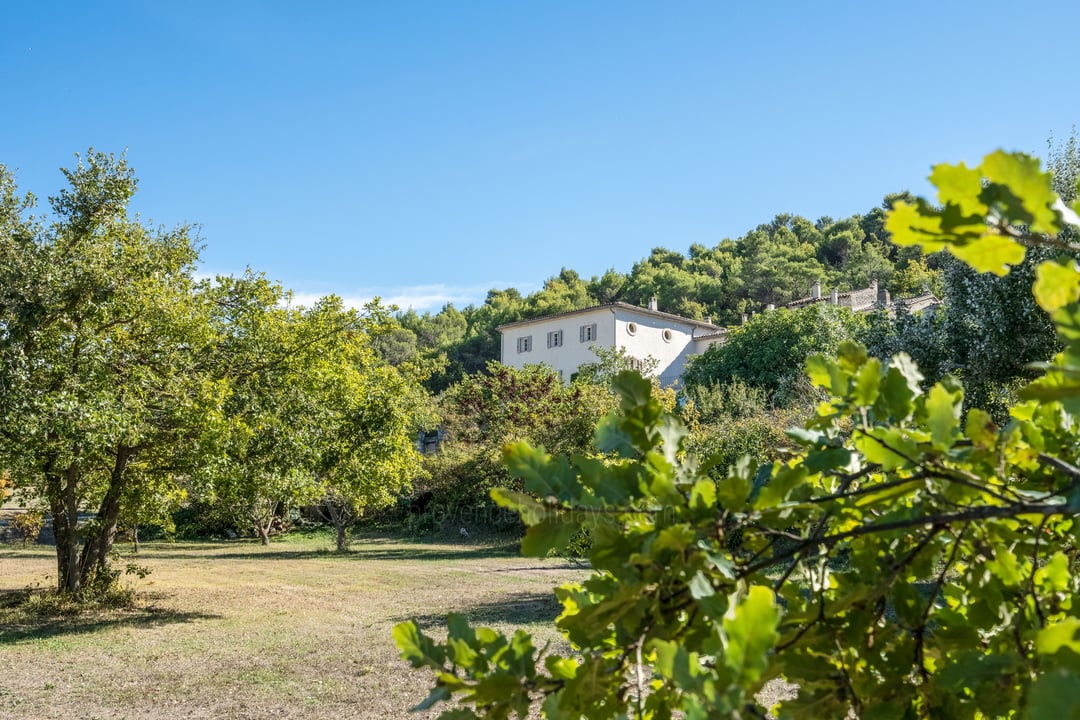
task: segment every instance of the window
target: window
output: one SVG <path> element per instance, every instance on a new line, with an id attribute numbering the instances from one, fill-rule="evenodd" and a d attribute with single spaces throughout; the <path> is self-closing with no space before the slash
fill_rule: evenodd
<path id="1" fill-rule="evenodd" d="M 580 326 L 580 342 L 584 343 L 587 342 L 592 342 L 596 340 L 597 330 L 597 325 L 593 324 Z"/>
<path id="2" fill-rule="evenodd" d="M 629 335 L 636 335 L 637 331 L 637 326 L 635 322 L 631 322 L 627 324 L 626 328 Z"/>
<path id="3" fill-rule="evenodd" d="M 664 342 L 671 342 L 673 338 L 673 332 L 669 329 L 664 329 L 662 335 Z"/>
<path id="4" fill-rule="evenodd" d="M 643 370 L 644 362 L 640 359 L 633 357 L 629 357 L 629 365 L 631 370 L 639 372 Z"/>
<path id="5" fill-rule="evenodd" d="M 547 339 L 547 345 L 549 348 L 563 346 L 563 334 L 562 330 L 548 332 Z"/>
<path id="6" fill-rule="evenodd" d="M 532 336 L 526 336 L 518 338 L 517 343 L 517 349 L 518 353 L 530 352 L 532 348 Z"/>

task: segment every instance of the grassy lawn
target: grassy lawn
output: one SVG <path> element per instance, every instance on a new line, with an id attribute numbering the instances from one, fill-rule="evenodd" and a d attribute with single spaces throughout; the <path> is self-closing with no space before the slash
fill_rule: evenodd
<path id="1" fill-rule="evenodd" d="M 390 635 L 393 624 L 413 617 L 429 627 L 442 625 L 448 611 L 465 612 L 475 621 L 505 630 L 524 626 L 538 635 L 538 642 L 560 640 L 549 624 L 559 610 L 551 590 L 556 584 L 585 576 L 585 571 L 559 560 L 522 559 L 511 549 L 459 544 L 416 544 L 381 538 L 359 539 L 346 557 L 333 554 L 330 535 L 278 541 L 266 548 L 249 542 L 144 545 L 136 561 L 152 570 L 146 579 L 133 581 L 141 594 L 136 610 L 69 620 L 32 618 L 12 608 L 30 586 L 50 587 L 55 581 L 55 557 L 51 546 L 0 546 L 0 718 L 69 717 L 84 720 L 166 718 L 237 720 L 272 718 L 401 718 L 426 695 L 430 676 L 412 670 L 399 657 Z"/>

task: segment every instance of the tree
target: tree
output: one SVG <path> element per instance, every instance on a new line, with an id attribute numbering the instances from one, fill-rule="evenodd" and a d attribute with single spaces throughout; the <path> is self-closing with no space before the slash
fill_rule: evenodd
<path id="1" fill-rule="evenodd" d="M 964 379 L 968 405 L 990 410 L 997 420 L 1003 421 L 1017 389 L 1033 376 L 1028 367 L 1031 363 L 1045 361 L 1056 352 L 1059 343 L 1053 323 L 1032 297 L 1031 290 L 1039 264 L 1061 253 L 1057 248 L 1036 247 L 1029 249 L 1022 261 L 1004 276 L 975 268 L 950 256 L 942 263 L 945 301 L 944 342 L 951 352 L 950 362 L 954 372 Z M 1076 179 L 1080 166 L 1080 154 L 1073 136 L 1068 142 L 1056 148 L 1051 142 L 1049 167 L 1054 190 L 1069 203 L 1076 199 Z M 1067 238 L 1073 231 L 1064 229 Z"/>
<path id="2" fill-rule="evenodd" d="M 595 437 L 606 458 L 556 457 L 521 442 L 508 448 L 504 458 L 525 491 L 495 490 L 496 501 L 521 513 L 529 528 L 521 549 L 541 556 L 584 527 L 590 530 L 593 576 L 555 591 L 564 609 L 556 623 L 575 649 L 570 655 L 539 653 L 525 630 L 508 637 L 451 615 L 446 643 L 433 640 L 410 621 L 394 628 L 395 640 L 407 661 L 435 671 L 437 682 L 421 708 L 456 697 L 467 706 L 442 714 L 446 718 L 524 716 L 534 705 L 547 718 L 764 718 L 754 695 L 770 678 L 784 677 L 798 684 L 798 695 L 774 709 L 780 718 L 1020 717 L 1047 720 L 1069 715 L 1080 686 L 1080 582 L 1075 536 L 1080 490 L 1080 263 L 1065 255 L 1039 264 L 1033 291 L 1039 306 L 1052 317 L 1064 350 L 1025 388 L 1003 427 L 979 408 L 963 413 L 964 388 L 952 377 L 925 388 L 916 365 L 903 353 L 883 362 L 855 343 L 843 342 L 835 359 L 817 355 L 807 361 L 809 379 L 828 395 L 805 426 L 788 434 L 796 452 L 760 467 L 742 461 L 717 482 L 707 475 L 711 462 L 685 452 L 686 429 L 650 397 L 648 383 L 631 375 L 620 375 L 621 415 L 602 422 Z M 936 166 L 932 179 L 939 189 L 940 208 L 923 201 L 897 204 L 887 222 L 895 242 L 953 254 L 979 270 L 1003 275 L 1022 261 L 1029 247 L 1062 247 L 1060 229 L 1080 223 L 1076 210 L 1058 202 L 1036 160 L 1000 152 L 987 156 L 979 167 Z"/>
<path id="3" fill-rule="evenodd" d="M 823 302 L 799 309 L 782 308 L 757 315 L 747 323 L 732 330 L 724 343 L 711 346 L 703 354 L 692 359 L 682 378 L 687 388 L 724 384 L 739 380 L 752 387 L 765 389 L 774 395 L 772 402 L 782 404 L 795 398 L 798 393 L 797 384 L 807 357 L 817 352 L 834 352 L 842 341 L 853 338 L 865 319 L 844 307 L 830 305 Z"/>
<path id="4" fill-rule="evenodd" d="M 945 332 L 946 312 L 939 306 L 913 313 L 902 304 L 891 314 L 883 309 L 867 315 L 865 326 L 860 328 L 856 336 L 859 341 L 866 346 L 870 354 L 883 360 L 903 352 L 913 358 L 930 385 L 941 380 L 947 375 L 954 372 L 953 355 Z"/>
<path id="5" fill-rule="evenodd" d="M 355 327 L 355 320 L 348 319 L 329 325 L 320 322 L 320 314 L 292 306 L 282 287 L 250 271 L 241 277 L 217 277 L 210 292 L 213 298 L 213 323 L 218 339 L 213 351 L 214 364 L 223 380 L 225 427 L 220 439 L 221 452 L 203 465 L 197 477 L 198 493 L 206 501 L 228 509 L 227 514 L 236 519 L 241 527 L 252 528 L 264 544 L 269 544 L 270 533 L 285 508 L 304 506 L 318 499 L 319 487 L 314 475 L 321 408 L 310 388 L 309 368 L 320 360 L 323 349 L 334 337 Z"/>
<path id="6" fill-rule="evenodd" d="M 819 240 L 819 232 L 804 218 L 781 215 L 768 224 L 761 225 L 740 240 L 739 248 L 746 274 L 746 292 L 759 308 L 770 304 L 781 305 L 803 296 L 813 283 L 826 278 L 827 268 L 818 260 L 815 242 Z"/>
<path id="7" fill-rule="evenodd" d="M 597 362 L 581 364 L 572 378 L 572 382 L 576 384 L 589 384 L 607 387 L 616 376 L 622 371 L 632 369 L 636 366 L 641 374 L 646 377 L 652 377 L 659 363 L 655 358 L 647 357 L 642 361 L 627 354 L 625 348 L 607 348 L 600 346 L 591 346 L 591 350 L 597 358 Z"/>
<path id="8" fill-rule="evenodd" d="M 345 309 L 339 297 L 326 296 L 309 308 L 292 306 L 289 295 L 262 276 L 249 273 L 242 277 L 219 277 L 214 286 L 215 324 L 221 336 L 214 355 L 228 383 L 225 409 L 228 425 L 221 444 L 224 451 L 215 463 L 206 463 L 200 493 L 205 499 L 228 508 L 231 515 L 256 531 L 264 546 L 286 510 L 309 506 L 317 508 L 336 528 L 338 550 L 345 550 L 351 524 L 367 511 L 389 505 L 422 473 L 415 438 L 429 407 L 420 383 L 426 364 L 420 357 L 391 363 L 384 355 L 386 346 L 378 341 L 401 328 L 376 298 L 360 312 Z"/>
<path id="9" fill-rule="evenodd" d="M 484 372 L 468 375 L 439 398 L 445 436 L 439 452 L 425 460 L 432 479 L 427 487 L 433 494 L 435 507 L 441 512 L 458 520 L 455 525 L 485 525 L 502 530 L 504 524 L 489 496 L 492 488 L 520 485 L 501 463 L 501 452 L 505 443 L 524 439 L 557 452 L 578 453 L 588 451 L 593 426 L 600 417 L 614 406 L 607 386 L 579 383 L 567 386 L 550 367 L 539 365 L 516 369 L 492 361 Z"/>
<path id="10" fill-rule="evenodd" d="M 339 552 L 346 551 L 351 526 L 367 512 L 388 507 L 424 474 L 416 441 L 417 433 L 431 419 L 426 394 L 421 387 L 422 373 L 409 366 L 394 367 L 379 360 L 372 348 L 372 338 L 378 336 L 385 318 L 377 305 L 368 305 L 360 331 L 337 335 L 333 343 L 321 350 L 319 360 L 307 368 L 320 409 L 317 429 L 318 457 L 315 468 L 321 495 L 317 507 L 336 530 L 336 547 Z M 323 309 L 332 316 L 343 314 L 340 306 Z"/>
<path id="11" fill-rule="evenodd" d="M 55 532 L 59 590 L 75 594 L 92 588 L 95 578 L 109 578 L 107 567 L 125 496 L 136 492 L 145 474 L 130 471 L 134 464 L 153 455 L 176 470 L 182 458 L 174 449 L 196 443 L 219 415 L 220 396 L 203 360 L 213 336 L 193 276 L 197 255 L 189 227 L 157 231 L 128 218 L 127 206 L 138 184 L 124 158 L 91 151 L 72 169 L 63 171 L 70 187 L 50 199 L 54 220 L 48 225 L 24 215 L 33 205 L 32 197 L 17 197 L 11 176 L 0 168 L 0 466 L 9 467 L 21 483 L 30 485 L 48 504 Z M 79 514 L 83 507 L 96 508 L 93 522 L 80 525 Z"/>

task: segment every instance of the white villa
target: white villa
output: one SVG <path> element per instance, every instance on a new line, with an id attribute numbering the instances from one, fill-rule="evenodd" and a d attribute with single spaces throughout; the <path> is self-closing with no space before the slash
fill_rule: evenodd
<path id="1" fill-rule="evenodd" d="M 728 330 L 707 321 L 698 321 L 659 311 L 654 297 L 647 308 L 616 302 L 563 313 L 505 324 L 497 328 L 501 334 L 501 363 L 518 369 L 528 365 L 545 364 L 557 371 L 567 383 L 582 364 L 597 362 L 598 357 L 592 350 L 593 346 L 614 350 L 621 348 L 639 363 L 650 357 L 657 362 L 656 373 L 662 386 L 671 386 L 679 380 L 689 357 L 704 353 L 709 346 L 726 341 Z M 940 301 L 930 293 L 893 302 L 888 293 L 874 280 L 868 288 L 844 292 L 833 289 L 829 295 L 823 295 L 820 283 L 814 283 L 809 297 L 793 301 L 786 306 L 795 310 L 818 302 L 850 307 L 854 313 L 883 309 L 891 313 L 903 305 L 909 312 L 917 312 L 937 305 Z"/>
<path id="2" fill-rule="evenodd" d="M 656 373 L 662 386 L 672 385 L 680 378 L 689 357 L 702 353 L 711 345 L 724 340 L 727 330 L 710 322 L 694 320 L 658 311 L 656 300 L 652 299 L 647 308 L 616 302 L 554 315 L 508 323 L 497 328 L 501 334 L 501 363 L 520 369 L 526 365 L 545 364 L 555 369 L 567 383 L 582 364 L 598 362 L 592 346 L 613 349 L 623 348 L 628 356 L 640 362 L 650 357 L 657 362 Z"/>

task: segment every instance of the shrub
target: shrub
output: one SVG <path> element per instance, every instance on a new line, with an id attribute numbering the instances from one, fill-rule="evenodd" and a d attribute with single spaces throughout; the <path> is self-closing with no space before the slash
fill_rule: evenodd
<path id="1" fill-rule="evenodd" d="M 21 539 L 23 547 L 28 543 L 35 543 L 44 527 L 45 522 L 43 511 L 30 509 L 18 514 L 13 517 L 11 521 L 11 527 Z"/>

